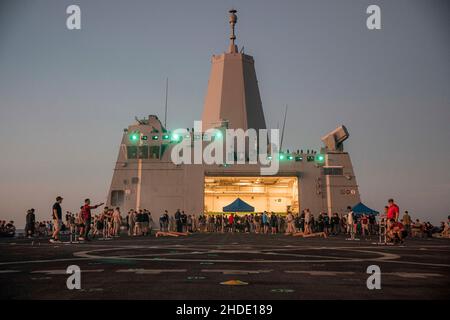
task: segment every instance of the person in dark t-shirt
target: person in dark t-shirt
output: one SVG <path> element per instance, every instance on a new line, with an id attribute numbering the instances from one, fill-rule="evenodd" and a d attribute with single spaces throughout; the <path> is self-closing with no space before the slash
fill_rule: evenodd
<path id="1" fill-rule="evenodd" d="M 30 238 L 31 237 L 34 235 L 35 231 L 35 218 L 34 209 L 31 209 L 27 211 L 26 220 L 26 225 L 25 230 L 26 236 Z"/>
<path id="2" fill-rule="evenodd" d="M 175 214 L 176 226 L 176 228 L 177 232 L 181 232 L 183 231 L 182 229 L 181 214 L 180 209 L 178 209 Z"/>
<path id="3" fill-rule="evenodd" d="M 53 231 L 50 241 L 51 243 L 58 242 L 59 242 L 59 233 L 61 229 L 62 219 L 62 210 L 61 205 L 63 198 L 60 196 L 58 196 L 52 208 Z"/>

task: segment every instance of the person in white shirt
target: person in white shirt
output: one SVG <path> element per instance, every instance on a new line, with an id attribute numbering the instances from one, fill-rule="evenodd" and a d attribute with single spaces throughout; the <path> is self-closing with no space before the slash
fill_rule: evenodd
<path id="1" fill-rule="evenodd" d="M 294 218 L 291 212 L 288 212 L 287 219 L 286 217 L 287 223 L 287 227 L 286 234 L 294 234 L 296 232 L 294 224 Z"/>
<path id="2" fill-rule="evenodd" d="M 354 240 L 354 227 L 355 229 L 354 223 L 355 225 L 354 220 L 353 211 L 352 211 L 350 206 L 347 207 L 348 212 L 347 217 L 348 232 L 350 235 L 352 240 L 353 238 Z"/>

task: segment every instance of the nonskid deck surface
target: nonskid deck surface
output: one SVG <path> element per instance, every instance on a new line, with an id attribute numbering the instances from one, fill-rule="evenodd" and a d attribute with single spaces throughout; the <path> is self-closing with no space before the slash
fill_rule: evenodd
<path id="1" fill-rule="evenodd" d="M 442 239 L 411 239 L 401 246 L 377 246 L 377 238 L 355 241 L 350 241 L 342 237 L 324 239 L 314 238 L 304 239 L 281 235 L 235 234 L 195 234 L 187 237 L 171 238 L 158 238 L 152 237 L 132 238 L 126 237 L 105 241 L 97 240 L 81 244 L 50 244 L 46 239 L 0 239 L 0 298 L 25 299 L 262 299 L 441 299 L 450 297 L 450 241 Z M 81 290 L 68 290 L 66 284 L 67 277 L 66 270 L 69 265 L 78 265 L 81 269 Z M 369 276 L 366 272 L 369 265 L 378 265 L 381 270 L 381 290 L 368 290 L 366 283 Z M 238 286 L 228 286 L 219 284 L 229 280 L 239 280 L 247 284 Z"/>

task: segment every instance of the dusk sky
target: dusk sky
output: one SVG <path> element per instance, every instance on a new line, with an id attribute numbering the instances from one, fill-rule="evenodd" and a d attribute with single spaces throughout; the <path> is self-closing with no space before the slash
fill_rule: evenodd
<path id="1" fill-rule="evenodd" d="M 27 209 L 35 207 L 38 219 L 50 220 L 52 204 L 58 194 L 64 197 L 63 210 L 75 211 L 87 196 L 94 202 L 105 202 L 123 131 L 133 121 L 135 116 L 164 115 L 165 79 L 169 77 L 168 128 L 193 127 L 194 120 L 200 120 L 210 69 L 210 56 L 227 50 L 229 33 L 228 10 L 234 6 L 238 11 L 237 44 L 254 57 L 264 111 L 269 128 L 281 127 L 285 103 L 289 105 L 284 146 L 290 150 L 320 148 L 322 136 L 343 123 L 351 134 L 344 147 L 350 152 L 363 202 L 380 212 L 389 197 L 395 198 L 402 212 L 408 209 L 412 217 L 439 223 L 450 213 L 450 1 L 424 0 L 367 1 L 363 0 L 295 0 L 267 1 L 263 0 L 179 1 L 92 0 L 88 1 L 49 0 L 0 0 L 0 220 L 15 220 L 18 227 L 23 228 Z M 81 7 L 81 30 L 66 29 L 66 7 L 74 3 Z M 368 30 L 366 9 L 371 3 L 381 6 L 382 30 Z"/>

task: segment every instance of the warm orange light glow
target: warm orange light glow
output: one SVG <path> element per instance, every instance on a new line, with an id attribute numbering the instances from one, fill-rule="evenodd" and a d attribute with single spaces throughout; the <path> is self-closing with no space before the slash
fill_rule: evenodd
<path id="1" fill-rule="evenodd" d="M 235 200 L 239 197 L 240 198 L 254 207 L 256 212 L 269 211 L 285 214 L 288 209 L 294 212 L 298 212 L 299 202 L 298 177 L 273 176 L 267 177 L 261 176 L 243 177 L 209 176 L 205 177 L 204 190 L 204 198 L 205 212 L 214 213 L 222 212 L 222 208 Z"/>

